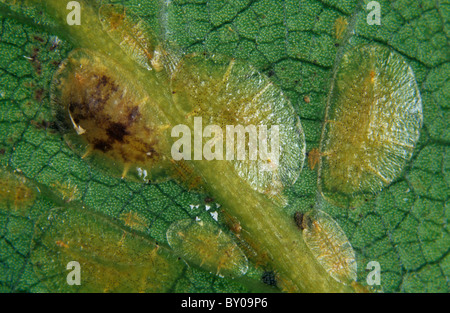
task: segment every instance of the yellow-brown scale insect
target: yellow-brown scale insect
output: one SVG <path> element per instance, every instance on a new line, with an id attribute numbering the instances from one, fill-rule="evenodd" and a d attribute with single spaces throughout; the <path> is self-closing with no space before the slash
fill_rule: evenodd
<path id="1" fill-rule="evenodd" d="M 142 19 L 133 14 L 123 6 L 118 4 L 105 4 L 100 7 L 99 12 L 99 18 L 104 29 L 115 43 L 119 45 L 122 50 L 139 64 L 149 70 L 154 69 L 158 71 L 163 70 L 159 60 L 161 52 L 160 49 L 155 49 L 155 36 L 151 30 Z"/>
<path id="2" fill-rule="evenodd" d="M 132 229 L 141 231 L 145 230 L 148 226 L 148 224 L 145 218 L 141 216 L 136 212 L 129 211 L 128 213 L 124 213 L 122 214 L 120 219 L 124 222 L 124 224 Z"/>
<path id="3" fill-rule="evenodd" d="M 303 214 L 299 212 L 295 212 L 294 219 L 297 225 L 303 234 L 303 238 L 305 242 L 318 261 L 330 275 L 332 277 L 339 282 L 349 285 L 351 282 L 356 281 L 357 267 L 354 251 L 350 243 L 345 234 L 338 224 L 327 214 L 319 210 L 313 213 L 309 213 Z"/>
<path id="4" fill-rule="evenodd" d="M 249 143 L 251 138 L 259 138 L 251 142 L 257 142 L 258 147 L 262 147 L 262 142 L 269 148 L 266 154 L 260 149 L 251 149 L 250 145 L 246 145 L 242 150 L 238 148 L 239 141 L 230 138 L 228 131 L 222 137 L 226 151 L 226 143 L 234 147 L 233 151 L 243 151 L 246 157 L 240 158 L 235 155 L 227 155 L 223 158 L 231 161 L 236 171 L 252 188 L 268 195 L 278 201 L 278 196 L 283 188 L 292 184 L 297 178 L 301 170 L 304 159 L 304 135 L 301 125 L 290 104 L 284 97 L 279 89 L 266 77 L 261 74 L 254 68 L 238 60 L 216 55 L 194 53 L 183 57 L 174 69 L 171 78 L 171 85 L 172 97 L 176 105 L 186 115 L 186 122 L 189 126 L 197 117 L 202 117 L 204 125 L 216 125 L 225 131 L 235 127 L 241 130 L 242 136 L 236 133 L 235 137 L 244 138 Z M 275 141 L 283 152 L 282 158 L 265 156 L 276 150 L 270 144 Z M 220 135 L 209 141 L 220 142 Z M 255 156 L 254 151 L 260 154 Z M 253 154 L 253 160 L 249 153 Z"/>
<path id="5" fill-rule="evenodd" d="M 344 17 L 340 17 L 336 19 L 334 25 L 334 35 L 337 40 L 341 40 L 345 31 L 346 31 L 348 24 L 347 19 Z"/>
<path id="6" fill-rule="evenodd" d="M 320 158 L 321 155 L 319 150 L 316 148 L 314 148 L 310 150 L 308 154 L 308 165 L 311 170 L 315 170 L 314 169 L 319 162 Z"/>
<path id="7" fill-rule="evenodd" d="M 244 275 L 247 271 L 248 267 L 248 262 L 247 258 L 233 239 L 218 227 L 210 222 L 196 221 L 188 219 L 184 219 L 173 223 L 167 231 L 167 239 L 170 246 L 176 253 L 189 262 L 205 269 L 212 273 L 222 276 L 237 277 Z"/>
<path id="8" fill-rule="evenodd" d="M 241 224 L 237 218 L 227 213 L 226 210 L 221 210 L 221 215 L 220 215 L 224 222 L 233 233 L 236 237 L 238 246 L 242 250 L 249 260 L 251 260 L 255 265 L 256 268 L 261 267 L 265 268 L 267 266 L 270 256 L 268 252 L 259 245 L 250 235 L 241 225 Z M 259 253 L 256 252 L 259 251 Z"/>
<path id="9" fill-rule="evenodd" d="M 57 182 L 52 184 L 52 186 L 56 192 L 60 195 L 64 201 L 69 202 L 76 200 L 80 197 L 80 193 L 77 186 L 69 181 L 68 181 L 61 183 Z"/>
<path id="10" fill-rule="evenodd" d="M 191 166 L 187 164 L 187 162 L 183 160 L 176 161 L 170 158 L 172 165 L 170 174 L 177 182 L 181 184 L 190 191 L 195 190 L 200 191 L 202 187 L 203 181 L 201 177 L 195 173 Z"/>
<path id="11" fill-rule="evenodd" d="M 128 213 L 123 213 L 120 218 L 124 223 L 125 226 L 129 227 L 134 230 L 143 231 L 148 228 L 148 224 L 144 217 L 141 216 L 136 212 L 129 211 Z M 123 235 L 120 241 L 120 244 L 123 244 L 128 232 L 124 230 Z"/>
<path id="12" fill-rule="evenodd" d="M 328 105 L 321 139 L 318 183 L 321 194 L 332 203 L 346 208 L 359 206 L 368 197 L 380 191 L 400 175 L 406 163 L 411 157 L 418 140 L 423 118 L 421 97 L 412 69 L 401 56 L 380 45 L 360 45 L 345 53 L 338 67 Z"/>
<path id="13" fill-rule="evenodd" d="M 88 50 L 79 49 L 70 53 L 66 61 L 62 63 L 53 80 L 51 92 L 55 115 L 61 129 L 66 133 L 65 137 L 68 142 L 83 158 L 90 157 L 101 167 L 105 168 L 111 173 L 123 178 L 129 174 L 129 178 L 141 181 L 145 180 L 158 181 L 167 179 L 165 168 L 169 162 L 166 158 L 170 150 L 166 137 L 168 127 L 165 118 L 154 104 L 152 98 L 139 86 L 132 83 L 132 79 L 126 71 L 122 70 L 121 66 L 107 57 Z"/>
<path id="14" fill-rule="evenodd" d="M 0 169 L 0 207 L 9 211 L 18 212 L 23 215 L 27 209 L 31 206 L 36 198 L 37 193 L 38 189 L 28 182 L 29 181 L 20 175 L 11 173 L 4 169 Z"/>
<path id="15" fill-rule="evenodd" d="M 123 233 L 125 229 L 118 223 L 101 214 L 72 207 L 64 209 L 57 208 L 40 217 L 36 223 L 33 240 L 30 249 L 30 262 L 33 267 L 35 275 L 43 282 L 36 287 L 38 291 L 46 292 L 57 290 L 61 292 L 168 292 L 179 277 L 184 265 L 171 255 L 167 248 L 161 248 L 154 242 L 135 233 L 124 238 Z M 81 285 L 68 285 L 66 267 L 70 261 L 78 261 L 81 267 Z"/>
<path id="16" fill-rule="evenodd" d="M 371 287 L 365 286 L 355 281 L 351 283 L 351 285 L 357 294 L 358 293 L 373 293 L 374 291 Z"/>

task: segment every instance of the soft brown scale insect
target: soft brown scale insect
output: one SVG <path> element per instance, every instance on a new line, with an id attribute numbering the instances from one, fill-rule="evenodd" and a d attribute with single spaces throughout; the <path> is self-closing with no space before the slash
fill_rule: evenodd
<path id="1" fill-rule="evenodd" d="M 117 165 L 123 165 L 122 178 L 126 175 L 131 165 L 145 169 L 149 172 L 148 178 L 151 178 L 150 171 L 157 170 L 161 158 L 164 141 L 162 134 L 164 127 L 154 123 L 149 119 L 156 114 L 148 111 L 154 106 L 149 105 L 149 96 L 143 91 L 128 83 L 126 72 L 121 72 L 120 67 L 111 60 L 86 50 L 75 50 L 61 66 L 53 81 L 52 98 L 55 103 L 57 119 L 63 124 L 64 128 L 73 128 L 71 139 L 75 141 L 81 141 L 87 144 L 87 151 L 83 152 L 83 158 L 93 152 L 101 156 L 105 156 Z"/>

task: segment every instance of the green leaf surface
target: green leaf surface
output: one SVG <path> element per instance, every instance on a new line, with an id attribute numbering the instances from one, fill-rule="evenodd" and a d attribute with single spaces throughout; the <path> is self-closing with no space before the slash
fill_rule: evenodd
<path id="1" fill-rule="evenodd" d="M 123 4 L 184 51 L 218 53 L 245 60 L 270 77 L 287 95 L 300 119 L 306 136 L 307 151 L 318 147 L 320 139 L 327 99 L 336 62 L 350 41 L 351 45 L 374 42 L 389 47 L 404 57 L 413 69 L 423 101 L 424 124 L 413 156 L 400 176 L 387 188 L 356 210 L 343 210 L 317 198 L 317 170 L 312 170 L 306 165 L 294 186 L 286 191 L 289 203 L 284 213 L 292 215 L 297 211 L 308 211 L 320 201 L 321 209 L 331 215 L 343 229 L 355 250 L 358 267 L 358 281 L 364 285 L 368 274 L 367 264 L 374 260 L 381 264 L 381 290 L 385 292 L 450 292 L 450 236 L 448 227 L 450 183 L 450 163 L 448 154 L 450 139 L 449 122 L 450 64 L 449 34 L 450 1 L 381 0 L 381 26 L 367 24 L 365 6 L 370 1 L 300 0 L 210 0 L 172 1 L 161 18 L 158 1 L 152 0 L 111 1 Z M 104 215 L 124 231 L 168 247 L 166 233 L 171 224 L 182 219 L 199 217 L 216 224 L 211 213 L 220 212 L 220 205 L 210 201 L 207 195 L 188 190 L 172 181 L 159 184 L 134 183 L 111 177 L 74 153 L 61 137 L 52 114 L 49 94 L 52 75 L 71 50 L 71 42 L 56 37 L 48 24 L 33 25 L 33 20 L 50 20 L 18 0 L 23 7 L 0 4 L 0 160 L 4 172 L 3 181 L 20 181 L 25 176 L 33 191 L 30 204 L 19 202 L 0 191 L 0 292 L 37 291 L 53 291 L 48 283 L 52 278 L 39 276 L 33 256 L 38 241 L 36 228 L 43 216 L 48 216 L 52 209 L 60 207 Z M 220 277 L 193 266 L 181 265 L 174 272 L 178 279 L 165 291 L 188 292 L 228 292 L 277 291 L 260 283 L 264 269 L 252 263 L 244 279 L 232 279 Z M 143 226 L 138 230 L 130 229 L 123 217 L 130 212 L 139 216 Z M 338 35 L 335 24 L 340 17 L 349 21 L 343 36 Z M 217 223 L 224 231 L 230 232 L 223 223 Z"/>

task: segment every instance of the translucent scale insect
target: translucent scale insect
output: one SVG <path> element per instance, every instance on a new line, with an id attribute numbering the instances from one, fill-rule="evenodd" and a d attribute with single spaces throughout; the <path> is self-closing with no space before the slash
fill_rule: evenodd
<path id="1" fill-rule="evenodd" d="M 399 176 L 406 163 L 411 157 L 419 137 L 419 133 L 422 123 L 422 102 L 412 69 L 401 56 L 382 46 L 376 45 L 361 45 L 345 53 L 338 68 L 327 110 L 320 146 L 319 174 L 318 182 L 321 193 L 328 201 L 343 207 L 353 207 L 362 203 L 365 199 L 388 185 Z"/>
<path id="2" fill-rule="evenodd" d="M 51 93 L 56 118 L 65 133 L 68 144 L 84 157 L 90 156 L 100 167 L 106 168 L 111 173 L 132 178 L 142 182 L 142 172 L 145 168 L 146 178 L 154 182 L 167 179 L 165 168 L 170 163 L 165 157 L 170 154 L 170 147 L 165 132 L 169 128 L 167 119 L 159 110 L 154 101 L 140 85 L 134 83 L 128 72 L 122 69 L 120 65 L 107 57 L 88 50 L 79 49 L 70 53 L 66 61 L 61 64 L 53 79 Z"/>
<path id="3" fill-rule="evenodd" d="M 335 20 L 334 29 L 334 35 L 337 40 L 341 40 L 347 28 L 348 24 L 348 23 L 345 17 L 340 17 Z"/>
<path id="4" fill-rule="evenodd" d="M 171 89 L 176 109 L 184 112 L 189 126 L 196 117 L 201 117 L 204 125 L 216 125 L 224 131 L 218 138 L 204 140 L 203 144 L 211 144 L 211 140 L 219 140 L 223 148 L 223 159 L 230 160 L 239 176 L 249 183 L 254 189 L 272 196 L 279 194 L 283 187 L 293 184 L 299 175 L 303 165 L 305 152 L 304 134 L 299 120 L 289 102 L 283 94 L 280 88 L 276 86 L 266 77 L 244 62 L 217 55 L 194 54 L 183 57 L 171 75 Z M 241 127 L 246 146 L 239 146 L 240 135 L 229 134 L 228 129 Z M 236 154 L 228 154 L 229 145 Z M 238 150 L 245 152 L 243 157 L 238 156 Z M 250 142 L 255 142 L 254 146 L 250 146 Z M 278 147 L 279 153 L 275 155 Z"/>
<path id="5" fill-rule="evenodd" d="M 344 232 L 338 224 L 327 214 L 319 210 L 313 213 L 309 213 L 303 214 L 296 211 L 295 218 L 297 225 L 302 231 L 305 243 L 319 262 L 329 274 L 332 277 L 339 282 L 349 285 L 357 279 L 357 264 L 355 258 L 355 254 L 351 245 Z"/>
<path id="6" fill-rule="evenodd" d="M 9 211 L 18 212 L 23 215 L 27 209 L 31 206 L 36 198 L 36 196 L 38 189 L 31 184 L 24 178 L 16 174 L 10 173 L 4 169 L 0 169 L 0 209 L 5 209 Z"/>
<path id="7" fill-rule="evenodd" d="M 169 244 L 175 252 L 191 263 L 204 268 L 210 272 L 221 276 L 236 277 L 242 276 L 247 272 L 248 266 L 248 259 L 232 238 L 211 222 L 197 221 L 189 219 L 184 219 L 173 223 L 167 231 L 167 239 Z"/>
<path id="8" fill-rule="evenodd" d="M 105 4 L 100 7 L 99 12 L 99 18 L 104 29 L 115 43 L 119 45 L 122 50 L 139 64 L 149 70 L 154 69 L 158 71 L 162 70 L 162 65 L 160 62 L 160 56 L 161 52 L 155 48 L 155 41 L 156 37 L 150 28 L 146 26 L 143 20 L 133 14 L 123 6 L 118 4 Z"/>
<path id="9" fill-rule="evenodd" d="M 30 260 L 35 272 L 42 283 L 37 291 L 45 292 L 55 290 L 62 292 L 168 292 L 178 278 L 184 265 L 168 252 L 166 248 L 160 247 L 155 243 L 135 235 L 123 236 L 125 229 L 113 222 L 107 216 L 71 207 L 66 209 L 57 208 L 42 216 L 35 225 L 35 234 L 31 248 Z M 81 285 L 68 285 L 67 280 L 70 272 L 66 270 L 68 263 L 75 260 L 81 265 Z"/>
<path id="10" fill-rule="evenodd" d="M 320 158 L 320 153 L 318 149 L 316 148 L 312 148 L 308 153 L 308 165 L 311 170 L 315 170 L 314 169 L 318 163 Z"/>

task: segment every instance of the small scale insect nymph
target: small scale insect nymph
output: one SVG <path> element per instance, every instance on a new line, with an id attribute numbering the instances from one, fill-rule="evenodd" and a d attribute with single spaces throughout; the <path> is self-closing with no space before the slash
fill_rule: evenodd
<path id="1" fill-rule="evenodd" d="M 336 280 L 347 285 L 356 280 L 357 266 L 353 249 L 343 230 L 329 215 L 321 211 L 303 214 L 299 212 L 295 212 L 294 219 L 296 224 L 303 234 L 303 238 L 306 244 L 319 262 L 332 277 Z"/>
<path id="2" fill-rule="evenodd" d="M 248 259 L 232 238 L 218 227 L 210 222 L 196 221 L 188 219 L 184 219 L 173 223 L 169 228 L 167 232 L 167 239 L 169 244 L 175 252 L 184 258 L 189 262 L 206 269 L 212 273 L 223 276 L 236 277 L 242 276 L 247 272 L 248 266 Z"/>

